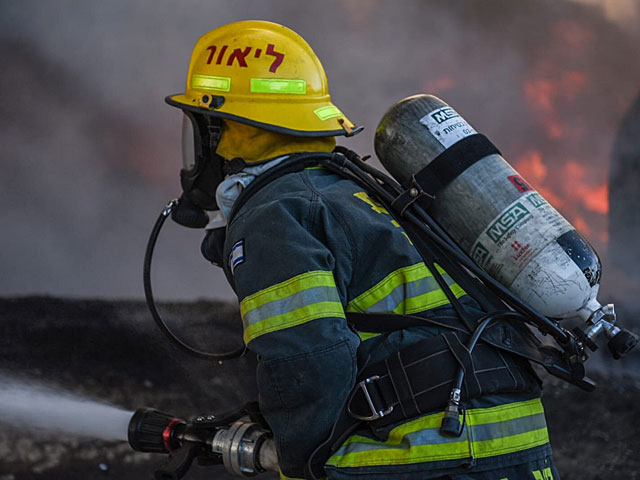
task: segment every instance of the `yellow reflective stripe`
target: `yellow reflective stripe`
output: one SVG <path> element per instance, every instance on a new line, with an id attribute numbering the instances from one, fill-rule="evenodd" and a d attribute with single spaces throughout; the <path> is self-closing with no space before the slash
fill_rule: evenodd
<path id="1" fill-rule="evenodd" d="M 392 295 L 398 287 L 405 286 L 405 292 L 400 292 L 403 299 L 396 303 L 392 302 L 392 308 L 385 309 L 380 306 L 374 310 L 379 311 L 386 311 L 403 314 L 410 314 L 425 311 L 449 303 L 444 291 L 438 286 L 430 270 L 422 262 L 411 266 L 401 268 L 389 274 L 380 282 L 351 301 L 347 306 L 347 311 L 362 312 L 368 311 L 373 307 Z M 466 293 L 457 283 L 450 283 L 450 287 L 454 295 L 458 298 Z M 436 265 L 437 271 L 446 276 L 446 273 L 440 266 Z M 407 293 L 415 293 L 408 297 Z"/>
<path id="2" fill-rule="evenodd" d="M 358 335 L 361 340 L 361 341 L 365 341 L 371 338 L 372 338 L 382 335 L 379 333 L 361 332 L 357 332 Z"/>
<path id="3" fill-rule="evenodd" d="M 318 318 L 327 317 L 345 318 L 343 307 L 337 292 L 332 272 L 322 271 L 313 271 L 302 274 L 280 283 L 267 288 L 243 299 L 240 306 L 244 329 L 244 340 L 246 344 L 259 336 L 275 331 L 295 326 Z"/>
<path id="4" fill-rule="evenodd" d="M 323 121 L 327 120 L 331 118 L 339 117 L 344 116 L 342 112 L 334 105 L 326 106 L 314 110 L 314 112 L 319 119 Z"/>
<path id="5" fill-rule="evenodd" d="M 370 443 L 373 449 L 348 453 L 344 455 L 331 457 L 326 464 L 343 468 L 382 465 L 397 465 L 412 464 L 430 461 L 459 459 L 472 457 L 469 442 L 465 440 L 443 444 L 432 444 L 412 446 L 400 444 L 381 447 L 369 438 L 365 443 Z"/>
<path id="6" fill-rule="evenodd" d="M 416 297 L 412 297 L 405 300 L 392 310 L 393 313 L 402 314 L 410 314 L 417 313 L 432 309 L 450 303 L 443 290 L 439 289 Z M 466 293 L 456 284 L 450 286 L 451 290 L 457 298 Z"/>
<path id="7" fill-rule="evenodd" d="M 549 442 L 547 427 L 519 434 L 483 441 L 475 441 L 471 443 L 473 449 L 472 456 L 479 458 L 483 458 L 515 452 L 538 446 L 543 445 Z"/>
<path id="8" fill-rule="evenodd" d="M 347 311 L 354 311 L 363 312 L 384 298 L 397 287 L 403 284 L 413 281 L 432 276 L 431 272 L 426 268 L 425 264 L 421 262 L 412 266 L 401 268 L 389 274 L 380 282 L 351 301 L 347 306 Z"/>
<path id="9" fill-rule="evenodd" d="M 241 314 L 243 317 L 250 311 L 273 301 L 288 297 L 304 290 L 315 287 L 335 287 L 335 282 L 332 271 L 311 271 L 291 278 L 285 281 L 262 290 L 243 299 L 240 304 Z"/>
<path id="10" fill-rule="evenodd" d="M 472 415 L 467 419 L 467 423 L 471 425 L 478 425 L 496 423 L 532 415 L 543 413 L 544 409 L 540 399 L 536 398 L 528 401 L 511 403 L 485 409 L 480 409 L 468 410 L 467 413 Z"/>
<path id="11" fill-rule="evenodd" d="M 306 80 L 297 79 L 267 78 L 250 78 L 250 92 L 255 93 L 295 94 L 306 94 Z"/>
<path id="12" fill-rule="evenodd" d="M 439 412 L 437 413 L 417 418 L 409 422 L 400 425 L 392 430 L 390 431 L 388 439 L 389 443 L 400 443 L 405 436 L 418 430 L 428 428 L 440 428 L 444 414 L 444 412 Z M 463 417 L 461 415 L 460 420 L 462 421 Z M 465 421 L 469 422 L 469 417 Z M 471 411 L 467 411 L 468 414 Z"/>
<path id="13" fill-rule="evenodd" d="M 229 92 L 231 84 L 231 78 L 229 77 L 213 76 L 209 75 L 193 74 L 191 82 L 191 88 L 210 90 Z"/>
<path id="14" fill-rule="evenodd" d="M 367 437 L 352 435 L 329 460 L 327 464 L 342 467 L 356 467 L 374 465 L 411 464 L 432 461 L 475 457 L 482 458 L 511 453 L 546 444 L 549 440 L 542 406 L 540 398 L 488 408 L 467 410 L 466 425 L 461 438 L 443 437 L 438 433 L 444 413 L 440 412 L 415 419 L 391 430 L 386 441 L 382 442 Z"/>
<path id="15" fill-rule="evenodd" d="M 250 325 L 244 330 L 244 340 L 246 344 L 259 336 L 275 331 L 296 326 L 318 318 L 327 317 L 332 317 L 345 318 L 344 311 L 340 302 L 319 302 L 314 304 L 304 306 L 288 313 L 270 317 Z"/>

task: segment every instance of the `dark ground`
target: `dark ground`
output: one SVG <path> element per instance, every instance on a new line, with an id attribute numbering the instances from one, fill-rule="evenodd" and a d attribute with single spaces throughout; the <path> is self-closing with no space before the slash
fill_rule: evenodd
<path id="1" fill-rule="evenodd" d="M 56 386 L 131 410 L 147 405 L 188 418 L 203 412 L 219 413 L 252 399 L 255 394 L 253 375 L 255 360 L 250 354 L 238 360 L 215 362 L 194 359 L 174 349 L 157 330 L 142 302 L 77 301 L 39 298 L 0 299 L 0 373 Z M 620 376 L 602 367 L 599 374 L 592 374 L 600 386 L 594 393 L 587 393 L 546 376 L 544 400 L 556 462 L 564 480 L 640 479 L 640 383 L 628 376 Z M 69 438 L 48 439 L 3 428 L 0 432 L 0 480 L 86 479 L 151 479 L 154 468 L 164 461 L 163 455 L 134 453 L 126 443 L 116 444 Z M 202 348 L 227 351 L 240 345 L 240 323 L 234 307 L 226 304 L 199 302 L 188 304 L 163 305 L 161 310 L 176 330 L 184 330 L 189 341 Z M 231 479 L 222 466 L 204 467 L 194 466 L 187 479 Z M 629 364 L 640 365 L 640 352 L 625 360 L 628 372 Z"/>

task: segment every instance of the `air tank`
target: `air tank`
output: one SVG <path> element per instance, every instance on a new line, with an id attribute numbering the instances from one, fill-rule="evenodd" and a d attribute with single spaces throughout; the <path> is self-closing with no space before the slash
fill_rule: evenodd
<path id="1" fill-rule="evenodd" d="M 375 151 L 381 162 L 393 177 L 408 189 L 415 182 L 431 197 L 426 210 L 474 261 L 489 274 L 544 315 L 554 318 L 582 317 L 586 321 L 602 308 L 596 299 L 601 279 L 601 264 L 597 254 L 582 235 L 509 164 L 487 138 L 481 135 L 452 108 L 437 97 L 430 95 L 416 95 L 402 100 L 387 111 L 376 130 Z"/>

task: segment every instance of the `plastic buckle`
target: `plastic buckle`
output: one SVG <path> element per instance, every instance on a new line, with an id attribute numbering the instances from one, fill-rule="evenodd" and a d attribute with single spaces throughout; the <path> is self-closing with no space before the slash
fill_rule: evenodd
<path id="1" fill-rule="evenodd" d="M 376 409 L 370 394 L 367 388 L 367 386 L 380 378 L 379 376 L 375 375 L 359 382 L 356 386 L 357 388 L 352 395 L 352 398 L 358 391 L 362 391 L 372 414 L 369 416 L 360 415 L 355 413 L 351 410 L 351 402 L 349 402 L 347 409 L 349 415 L 358 420 L 365 421 L 374 421 L 384 417 L 392 412 L 394 408 L 393 406 L 380 410 Z"/>

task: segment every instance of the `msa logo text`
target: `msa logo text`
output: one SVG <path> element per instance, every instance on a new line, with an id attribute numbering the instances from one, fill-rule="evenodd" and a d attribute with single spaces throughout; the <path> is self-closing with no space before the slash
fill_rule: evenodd
<path id="1" fill-rule="evenodd" d="M 514 226 L 530 213 L 521 202 L 518 202 L 511 207 L 489 227 L 486 233 L 495 244 Z"/>
<path id="2" fill-rule="evenodd" d="M 450 107 L 444 107 L 435 111 L 431 115 L 432 119 L 438 124 L 440 124 L 450 119 L 456 117 L 460 116 Z"/>

